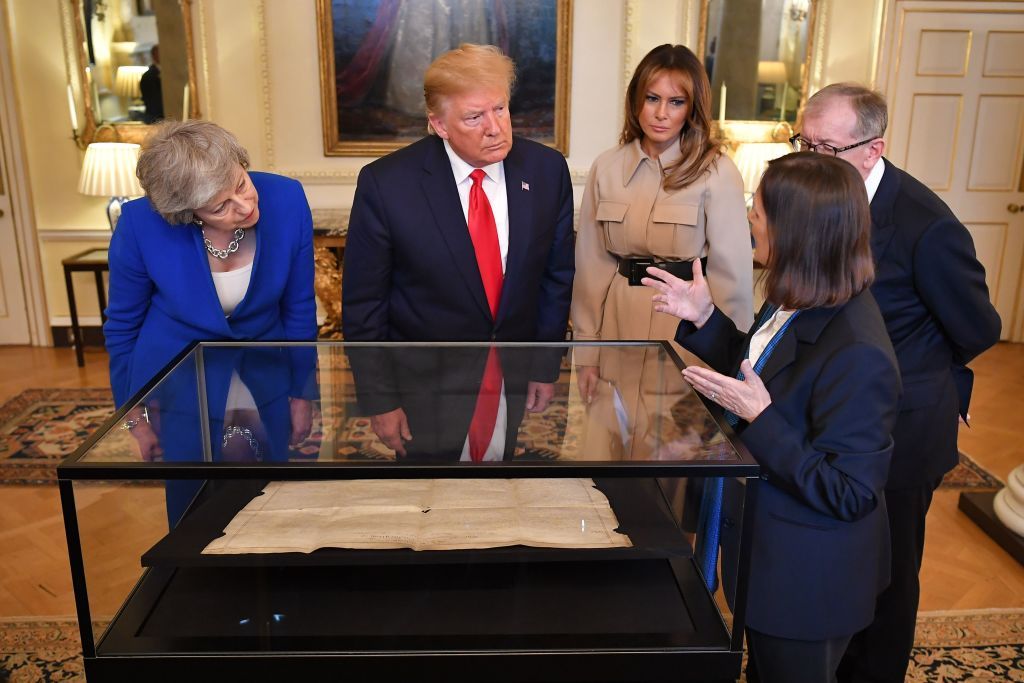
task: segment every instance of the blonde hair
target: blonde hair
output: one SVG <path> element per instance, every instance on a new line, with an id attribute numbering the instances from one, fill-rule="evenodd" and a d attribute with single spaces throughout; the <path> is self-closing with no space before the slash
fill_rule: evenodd
<path id="1" fill-rule="evenodd" d="M 636 68 L 626 91 L 624 122 L 619 144 L 627 144 L 644 136 L 639 117 L 643 107 L 647 87 L 659 74 L 666 73 L 680 77 L 685 84 L 690 103 L 690 111 L 679 138 L 679 145 L 682 155 L 679 161 L 667 168 L 663 187 L 668 192 L 673 192 L 688 186 L 702 177 L 720 157 L 722 144 L 713 134 L 711 124 L 711 88 L 703 64 L 689 49 L 681 45 L 664 44 L 653 49 L 644 57 Z"/>
<path id="2" fill-rule="evenodd" d="M 458 47 L 441 54 L 427 69 L 424 75 L 424 94 L 427 115 L 441 115 L 448 97 L 486 88 L 503 89 L 507 97 L 510 96 L 515 80 L 515 63 L 496 46 L 464 43 Z M 428 125 L 428 131 L 433 133 L 432 127 Z"/>
<path id="3" fill-rule="evenodd" d="M 143 143 L 136 170 L 141 185 L 156 211 L 170 224 L 185 224 L 193 222 L 195 210 L 204 206 L 217 194 L 232 185 L 237 167 L 249 168 L 249 157 L 247 152 L 230 132 L 209 121 L 192 120 L 184 122 L 167 121 L 157 124 Z"/>

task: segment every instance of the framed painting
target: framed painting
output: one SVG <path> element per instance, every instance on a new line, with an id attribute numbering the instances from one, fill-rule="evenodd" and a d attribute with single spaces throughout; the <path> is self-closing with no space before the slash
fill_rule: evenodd
<path id="1" fill-rule="evenodd" d="M 326 156 L 379 156 L 422 138 L 427 128 L 422 86 L 424 70 L 438 55 L 465 42 L 497 45 L 516 62 L 516 81 L 510 104 L 513 131 L 568 153 L 572 0 L 317 0 L 317 10 L 324 152 Z"/>

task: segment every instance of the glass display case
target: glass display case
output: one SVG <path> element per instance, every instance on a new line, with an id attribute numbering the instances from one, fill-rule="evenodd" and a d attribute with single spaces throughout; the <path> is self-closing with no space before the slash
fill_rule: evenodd
<path id="1" fill-rule="evenodd" d="M 683 364 L 668 342 L 527 344 L 203 343 L 184 351 L 57 469 L 88 680 L 285 680 L 580 681 L 734 680 L 740 673 L 749 540 L 759 469 L 714 407 L 695 394 L 679 375 Z"/>

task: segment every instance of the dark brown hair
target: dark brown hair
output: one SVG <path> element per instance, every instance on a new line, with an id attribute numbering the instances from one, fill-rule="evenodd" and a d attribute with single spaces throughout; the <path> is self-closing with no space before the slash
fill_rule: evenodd
<path id="1" fill-rule="evenodd" d="M 875 277 L 870 244 L 870 212 L 864 181 L 851 164 L 838 158 L 811 152 L 790 153 L 770 162 L 762 178 L 759 190 L 770 241 L 770 251 L 764 283 L 765 299 L 788 310 L 841 305 L 870 285 Z"/>
<path id="2" fill-rule="evenodd" d="M 687 83 L 690 111 L 681 133 L 679 143 L 682 154 L 680 161 L 667 169 L 663 186 L 666 191 L 675 191 L 694 183 L 714 164 L 721 152 L 721 141 L 713 136 L 711 126 L 711 88 L 703 65 L 692 51 L 681 45 L 664 44 L 653 49 L 642 59 L 634 72 L 626 91 L 624 122 L 619 144 L 626 144 L 644 137 L 639 119 L 647 89 L 653 79 L 663 72 L 680 74 Z"/>

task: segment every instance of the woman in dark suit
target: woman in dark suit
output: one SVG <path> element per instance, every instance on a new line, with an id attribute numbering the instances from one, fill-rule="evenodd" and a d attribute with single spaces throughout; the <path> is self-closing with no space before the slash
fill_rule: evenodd
<path id="1" fill-rule="evenodd" d="M 125 205 L 110 244 L 110 295 L 104 332 L 110 359 L 110 378 L 116 405 L 123 405 L 192 341 L 314 340 L 316 336 L 311 213 L 300 182 L 285 177 L 248 171 L 249 156 L 230 132 L 206 121 L 168 122 L 158 125 L 145 142 L 136 169 L 146 196 Z M 315 360 L 313 349 L 264 349 L 211 351 L 204 367 L 214 459 L 280 459 L 288 456 L 288 447 L 310 432 Z M 142 459 L 164 459 L 195 460 L 205 451 L 200 436 L 195 373 L 179 373 L 166 382 L 160 396 L 146 397 L 146 406 L 132 409 L 124 423 L 138 442 Z"/>
<path id="2" fill-rule="evenodd" d="M 873 279 L 869 209 L 863 182 L 849 163 L 821 155 L 798 152 L 772 162 L 765 173 L 749 214 L 755 243 L 755 259 L 766 266 L 764 285 L 766 302 L 749 334 L 743 334 L 714 304 L 697 262 L 690 282 L 651 267 L 643 283 L 655 289 L 654 308 L 682 318 L 675 339 L 714 368 L 687 367 L 682 374 L 696 390 L 725 409 L 725 416 L 763 470 L 755 520 L 747 607 L 748 681 L 830 683 L 851 636 L 871 622 L 876 596 L 889 582 L 889 542 L 883 490 L 892 450 L 891 434 L 901 390 L 894 352 L 869 287 Z"/>

